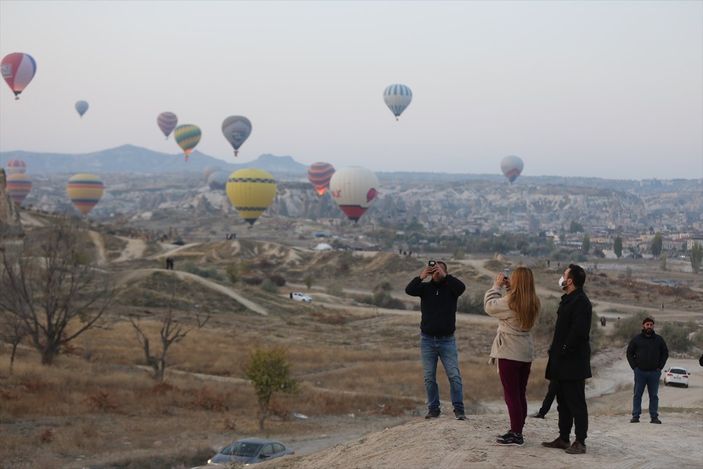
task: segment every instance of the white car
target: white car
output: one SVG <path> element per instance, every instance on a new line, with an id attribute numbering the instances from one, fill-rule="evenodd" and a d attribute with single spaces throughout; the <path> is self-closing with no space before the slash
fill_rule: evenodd
<path id="1" fill-rule="evenodd" d="M 305 302 L 310 303 L 308 302 L 312 302 L 312 298 L 308 295 L 305 294 L 301 292 L 290 292 L 289 295 L 290 299 L 297 301 Z"/>
<path id="2" fill-rule="evenodd" d="M 665 371 L 664 378 L 664 382 L 665 386 L 672 385 L 681 385 L 688 388 L 689 378 L 690 375 L 686 369 L 681 367 L 672 367 Z"/>

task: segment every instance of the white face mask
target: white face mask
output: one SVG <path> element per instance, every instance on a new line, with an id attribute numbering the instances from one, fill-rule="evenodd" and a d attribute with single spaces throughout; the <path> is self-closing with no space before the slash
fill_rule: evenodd
<path id="1" fill-rule="evenodd" d="M 566 280 L 562 275 L 559 279 L 558 284 L 561 289 L 566 289 L 567 285 L 566 284 Z"/>

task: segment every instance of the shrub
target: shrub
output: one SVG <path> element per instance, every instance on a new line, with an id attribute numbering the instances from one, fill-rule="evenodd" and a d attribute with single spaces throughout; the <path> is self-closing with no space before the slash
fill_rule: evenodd
<path id="1" fill-rule="evenodd" d="M 269 280 L 273 283 L 278 287 L 282 287 L 285 286 L 286 282 L 285 278 L 282 275 L 278 274 L 274 274 L 269 277 Z"/>
<path id="2" fill-rule="evenodd" d="M 471 314 L 486 315 L 484 308 L 483 294 L 479 293 L 470 294 L 469 292 L 465 292 L 458 300 L 457 309 L 459 313 Z"/>
<path id="3" fill-rule="evenodd" d="M 265 279 L 261 284 L 261 288 L 265 291 L 269 293 L 274 293 L 274 294 L 278 292 L 278 287 L 274 282 L 269 279 Z"/>
<path id="4" fill-rule="evenodd" d="M 206 278 L 211 278 L 217 280 L 224 280 L 221 274 L 217 269 L 212 267 L 208 268 L 204 268 L 197 266 L 191 262 L 187 262 L 183 264 L 183 270 L 198 276 Z"/>
<path id="5" fill-rule="evenodd" d="M 254 286 L 259 285 L 263 283 L 263 279 L 260 277 L 253 276 L 249 277 L 245 277 L 241 279 L 245 284 Z"/>
<path id="6" fill-rule="evenodd" d="M 616 341 L 622 344 L 627 343 L 636 335 L 641 332 L 643 319 L 644 319 L 650 315 L 645 312 L 639 312 L 627 317 L 622 318 L 616 321 L 612 336 Z"/>
<path id="7" fill-rule="evenodd" d="M 686 352 L 690 350 L 692 343 L 688 336 L 699 328 L 697 326 L 693 321 L 686 323 L 677 322 L 664 324 L 659 333 L 664 339 L 669 350 L 675 352 Z"/>
<path id="8" fill-rule="evenodd" d="M 87 396 L 86 400 L 93 409 L 105 412 L 117 410 L 118 405 L 114 398 L 108 391 L 103 390 L 99 390 L 94 392 Z"/>
<path id="9" fill-rule="evenodd" d="M 237 264 L 232 263 L 234 264 L 229 264 L 226 268 L 226 273 L 231 283 L 235 283 L 240 279 L 241 271 L 240 266 Z"/>

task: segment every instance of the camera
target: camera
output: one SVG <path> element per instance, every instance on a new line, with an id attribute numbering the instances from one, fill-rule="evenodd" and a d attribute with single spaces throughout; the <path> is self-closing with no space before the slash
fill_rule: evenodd
<path id="1" fill-rule="evenodd" d="M 428 262 L 428 266 L 431 267 L 435 267 L 436 263 L 436 261 L 434 260 L 429 260 Z"/>

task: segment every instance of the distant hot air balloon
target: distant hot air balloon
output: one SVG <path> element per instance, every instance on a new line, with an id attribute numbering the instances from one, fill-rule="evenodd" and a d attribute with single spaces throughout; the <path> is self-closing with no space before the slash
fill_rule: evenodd
<path id="1" fill-rule="evenodd" d="M 75 103 L 75 108 L 81 118 L 85 114 L 89 107 L 89 103 L 88 102 L 83 100 L 80 100 Z"/>
<path id="2" fill-rule="evenodd" d="M 259 217 L 272 203 L 276 193 L 276 183 L 271 174 L 264 170 L 253 168 L 246 168 L 234 172 L 230 175 L 226 187 L 226 193 L 231 203 L 238 212 L 240 216 L 244 219 L 252 226 Z"/>
<path id="3" fill-rule="evenodd" d="M 524 165 L 522 159 L 514 155 L 510 155 L 503 158 L 501 162 L 501 169 L 503 173 L 508 179 L 510 183 L 513 183 L 521 173 L 523 169 Z"/>
<path id="4" fill-rule="evenodd" d="M 26 165 L 24 161 L 20 160 L 9 160 L 6 166 L 8 175 L 15 174 L 22 174 L 26 172 Z"/>
<path id="5" fill-rule="evenodd" d="M 401 84 L 392 84 L 385 88 L 383 95 L 385 103 L 395 116 L 397 120 L 410 103 L 412 99 L 412 92 L 408 86 Z"/>
<path id="6" fill-rule="evenodd" d="M 223 171 L 213 171 L 207 178 L 207 183 L 210 189 L 219 191 L 220 190 L 224 190 L 226 187 L 229 175 Z"/>
<path id="7" fill-rule="evenodd" d="M 17 205 L 21 205 L 24 200 L 30 192 L 32 188 L 32 182 L 29 176 L 23 173 L 17 173 L 8 175 L 7 180 L 6 189 L 8 194 Z"/>
<path id="8" fill-rule="evenodd" d="M 102 181 L 97 175 L 84 173 L 74 175 L 70 178 L 67 184 L 67 191 L 69 198 L 75 207 L 80 211 L 82 215 L 87 215 L 100 200 L 104 191 L 104 185 Z"/>
<path id="9" fill-rule="evenodd" d="M 0 63 L 0 73 L 7 83 L 13 92 L 17 101 L 21 93 L 31 81 L 36 72 L 36 62 L 29 54 L 21 53 L 12 53 L 5 56 Z"/>
<path id="10" fill-rule="evenodd" d="M 377 197 L 378 193 L 379 182 L 375 174 L 370 170 L 360 167 L 348 167 L 335 172 L 330 181 L 329 187 L 329 191 L 333 199 L 348 218 L 356 222 L 365 212 Z"/>
<path id="11" fill-rule="evenodd" d="M 227 141 L 230 143 L 234 150 L 234 155 L 238 157 L 238 151 L 240 147 L 247 139 L 251 133 L 252 129 L 252 125 L 248 118 L 241 116 L 229 116 L 222 122 L 222 132 Z"/>
<path id="12" fill-rule="evenodd" d="M 323 162 L 316 162 L 311 165 L 308 170 L 308 178 L 318 195 L 321 196 L 327 192 L 330 180 L 336 169 L 331 164 Z"/>
<path id="13" fill-rule="evenodd" d="M 178 121 L 176 114 L 169 112 L 163 112 L 158 115 L 157 120 L 158 126 L 167 139 L 170 134 L 176 126 Z"/>
<path id="14" fill-rule="evenodd" d="M 177 143 L 180 146 L 184 153 L 186 161 L 194 148 L 197 146 L 201 138 L 201 131 L 198 126 L 190 124 L 184 124 L 186 125 L 181 125 L 175 128 L 174 132 L 174 136 Z"/>

